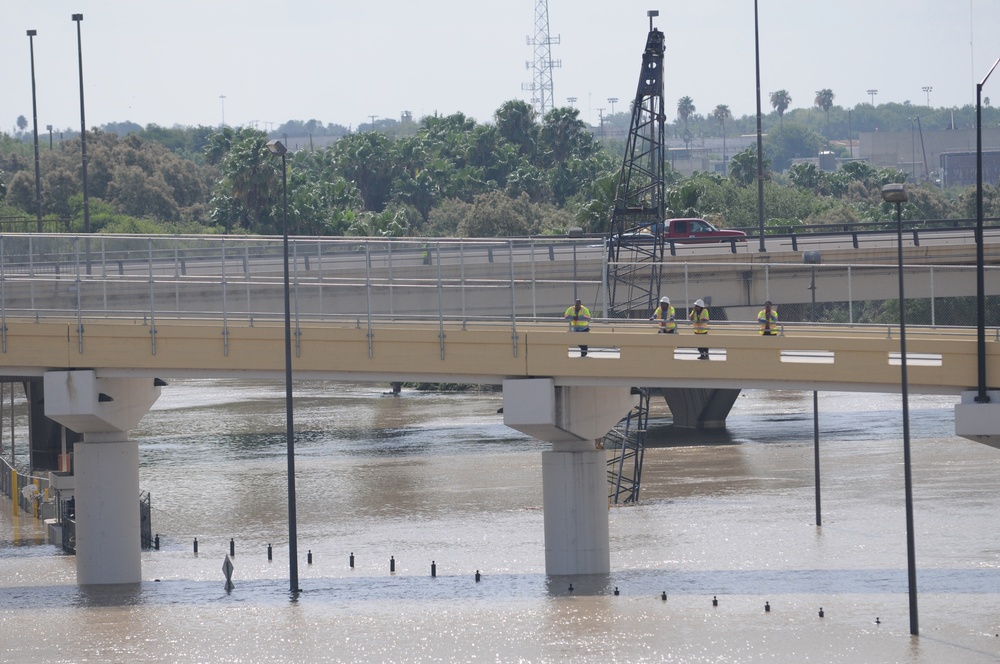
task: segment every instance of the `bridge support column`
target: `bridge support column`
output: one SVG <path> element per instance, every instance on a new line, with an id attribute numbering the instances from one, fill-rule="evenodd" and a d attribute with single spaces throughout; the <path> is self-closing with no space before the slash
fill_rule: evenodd
<path id="1" fill-rule="evenodd" d="M 505 425 L 552 444 L 552 449 L 543 453 L 543 497 L 546 573 L 550 575 L 586 574 L 605 574 L 610 572 L 610 557 L 606 453 L 599 447 L 600 439 L 618 423 L 636 404 L 638 396 L 631 394 L 631 388 L 579 386 L 555 387 L 553 379 L 535 379 L 507 380 L 503 384 Z"/>
<path id="2" fill-rule="evenodd" d="M 128 431 L 135 427 L 158 397 L 160 390 L 152 378 L 98 378 L 93 370 L 46 372 L 44 379 L 45 415 L 72 430 L 83 434 L 83 439 L 75 444 L 74 473 L 75 484 L 77 581 L 79 585 L 136 583 L 141 582 L 138 443 L 128 439 Z"/>
<path id="3" fill-rule="evenodd" d="M 979 391 L 966 391 L 961 394 L 961 402 L 955 406 L 955 423 L 956 435 L 1000 449 L 1000 390 L 986 390 L 991 401 L 984 403 L 979 403 L 975 401 Z"/>
<path id="4" fill-rule="evenodd" d="M 668 388 L 663 388 L 663 394 L 671 411 L 674 426 L 700 429 L 725 428 L 726 418 L 740 393 L 740 389 Z"/>

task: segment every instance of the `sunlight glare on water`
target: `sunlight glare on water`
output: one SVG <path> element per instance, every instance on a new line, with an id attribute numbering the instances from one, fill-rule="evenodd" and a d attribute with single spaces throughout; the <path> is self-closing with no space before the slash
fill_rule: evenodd
<path id="1" fill-rule="evenodd" d="M 383 385 L 296 384 L 295 400 L 298 560 L 301 594 L 289 596 L 284 386 L 274 382 L 191 380 L 173 382 L 133 434 L 140 442 L 140 484 L 152 497 L 154 530 L 161 534 L 161 550 L 142 553 L 142 583 L 132 587 L 77 587 L 74 560 L 46 542 L 43 528 L 0 500 L 0 655 L 6 660 L 50 662 L 556 661 L 615 662 L 997 662 L 1000 653 L 1000 521 L 997 516 L 1000 451 L 953 437 L 953 397 L 910 396 L 921 637 L 909 636 L 899 395 L 819 394 L 822 526 L 816 527 L 812 393 L 747 391 L 737 401 L 724 432 L 674 432 L 662 400 L 654 408 L 639 505 L 610 508 L 612 574 L 605 576 L 545 576 L 540 452 L 548 447 L 502 426 L 500 393 L 418 393 L 386 396 Z M 221 568 L 232 537 L 235 589 L 226 593 Z"/>

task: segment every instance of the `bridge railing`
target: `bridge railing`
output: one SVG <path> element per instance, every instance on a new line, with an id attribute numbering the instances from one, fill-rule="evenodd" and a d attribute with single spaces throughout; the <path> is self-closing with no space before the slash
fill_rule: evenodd
<path id="1" fill-rule="evenodd" d="M 603 245 L 588 239 L 450 240 L 437 241 L 310 238 L 293 238 L 290 243 L 290 295 L 294 320 L 345 320 L 364 325 L 374 319 L 463 321 L 487 319 L 509 322 L 545 318 L 559 320 L 574 298 L 580 297 L 597 318 L 607 311 L 607 260 Z M 3 235 L 0 244 L 0 330 L 8 317 L 128 318 L 154 324 L 159 319 L 218 318 L 225 324 L 250 325 L 283 317 L 284 281 L 282 239 L 254 237 L 72 236 Z M 754 321 L 765 299 L 775 301 L 782 321 L 895 323 L 898 319 L 898 277 L 896 265 L 866 265 L 745 262 L 701 262 L 672 260 L 664 263 L 654 293 L 671 297 L 679 318 L 685 318 L 694 299 L 704 299 L 714 321 Z M 947 265 L 906 265 L 907 322 L 931 325 L 975 325 L 975 267 Z M 1000 268 L 988 266 L 986 280 L 988 297 L 1000 296 Z M 1000 325 L 1000 307 L 989 306 L 987 325 Z M 653 312 L 635 309 L 630 317 L 646 320 Z"/>

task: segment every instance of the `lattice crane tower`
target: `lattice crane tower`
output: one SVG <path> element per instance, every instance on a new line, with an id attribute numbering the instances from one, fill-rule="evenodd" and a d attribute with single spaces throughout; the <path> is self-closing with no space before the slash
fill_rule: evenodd
<path id="1" fill-rule="evenodd" d="M 618 181 L 608 240 L 609 284 L 609 317 L 622 318 L 636 317 L 649 318 L 658 301 L 664 249 L 662 226 L 665 216 L 665 115 L 663 86 L 664 34 L 652 26 L 657 10 L 651 10 L 647 12 L 650 22 L 635 99 L 632 103 L 631 124 Z"/>
<path id="2" fill-rule="evenodd" d="M 522 84 L 522 90 L 532 92 L 531 103 L 538 112 L 540 118 L 554 108 L 553 79 L 552 72 L 554 68 L 561 67 L 561 60 L 552 60 L 551 45 L 560 43 L 560 36 L 550 37 L 548 4 L 548 0 L 537 0 L 535 14 L 535 30 L 534 37 L 530 36 L 526 38 L 528 45 L 534 48 L 534 59 L 526 62 L 526 68 L 533 71 L 533 82 Z"/>

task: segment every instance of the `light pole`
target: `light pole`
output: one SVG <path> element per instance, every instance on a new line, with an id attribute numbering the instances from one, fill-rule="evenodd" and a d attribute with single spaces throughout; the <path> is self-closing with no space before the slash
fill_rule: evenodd
<path id="1" fill-rule="evenodd" d="M 910 629 L 911 635 L 918 636 L 917 594 L 913 510 L 908 399 L 908 378 L 907 369 L 905 303 L 904 287 L 901 210 L 902 204 L 908 200 L 904 184 L 886 184 L 881 190 L 883 201 L 896 204 L 899 295 L 901 383 L 902 403 L 904 463 L 905 504 L 907 535 L 907 547 Z"/>
<path id="2" fill-rule="evenodd" d="M 758 198 L 759 252 L 766 252 L 764 233 L 764 174 L 762 128 L 761 91 L 760 75 L 758 1 L 754 0 L 755 59 L 756 75 L 757 149 L 757 174 Z"/>
<path id="3" fill-rule="evenodd" d="M 914 183 L 916 181 L 915 170 L 915 127 L 914 123 L 917 118 L 907 118 L 911 124 L 911 170 Z"/>
<path id="4" fill-rule="evenodd" d="M 225 111 L 224 107 L 226 96 L 227 95 L 222 94 L 221 93 L 219 97 L 221 101 L 222 120 L 220 128 L 225 128 Z"/>
<path id="5" fill-rule="evenodd" d="M 46 128 L 49 132 L 50 144 L 50 152 L 53 148 L 53 125 L 47 123 Z"/>
<path id="6" fill-rule="evenodd" d="M 977 180 L 976 195 L 977 215 L 976 236 L 977 276 L 977 354 L 978 376 L 978 393 L 974 400 L 978 403 L 987 403 L 991 401 L 986 388 L 985 308 L 984 261 L 983 230 L 984 223 L 982 161 L 982 128 L 981 97 L 982 89 L 989 77 L 1000 63 L 998 58 L 983 79 L 976 86 Z"/>
<path id="7" fill-rule="evenodd" d="M 611 97 L 607 99 L 608 102 L 611 106 L 611 114 L 613 117 L 615 110 L 614 112 L 614 108 L 615 104 L 619 101 L 619 99 L 615 97 Z"/>
<path id="8" fill-rule="evenodd" d="M 870 95 L 871 99 L 871 104 L 874 108 L 874 96 L 878 94 L 878 90 L 876 89 L 869 89 L 865 92 Z"/>
<path id="9" fill-rule="evenodd" d="M 270 152 L 281 157 L 282 163 L 282 210 L 284 285 L 284 340 L 285 362 L 286 414 L 286 442 L 288 511 L 290 592 L 298 593 L 296 508 L 295 487 L 293 407 L 291 335 L 291 317 L 289 283 L 289 249 L 287 219 L 287 173 L 286 158 L 287 148 L 281 141 L 273 140 L 267 143 L 267 147 Z"/>
<path id="10" fill-rule="evenodd" d="M 80 97 L 81 135 L 82 171 L 84 227 L 86 254 L 86 274 L 91 275 L 90 241 L 89 236 L 91 231 L 89 209 L 89 194 L 87 173 L 86 130 L 82 54 L 81 23 L 83 19 L 83 13 L 72 14 L 72 19 L 77 26 Z"/>
<path id="11" fill-rule="evenodd" d="M 33 47 L 33 39 L 37 34 L 37 30 L 27 30 L 27 35 L 29 39 L 31 74 L 32 98 L 33 120 L 34 156 L 35 184 L 35 197 L 37 221 L 37 232 L 42 233 L 42 213 L 40 189 L 40 174 L 38 130 L 35 77 Z"/>
<path id="12" fill-rule="evenodd" d="M 567 102 L 572 106 L 575 108 L 575 105 L 578 100 L 578 98 L 574 96 L 570 96 L 572 97 L 567 97 Z"/>
<path id="13" fill-rule="evenodd" d="M 924 93 L 925 91 L 927 102 L 927 106 L 930 107 L 929 95 L 933 91 L 933 87 L 931 86 L 924 86 L 921 88 Z"/>

